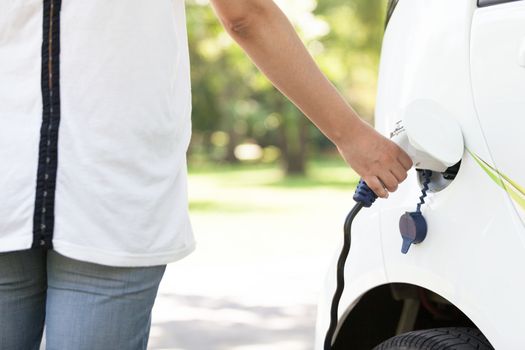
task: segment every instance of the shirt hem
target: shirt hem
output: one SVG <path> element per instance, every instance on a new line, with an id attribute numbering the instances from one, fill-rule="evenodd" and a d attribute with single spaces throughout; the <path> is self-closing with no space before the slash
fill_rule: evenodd
<path id="1" fill-rule="evenodd" d="M 32 235 L 30 238 L 24 237 L 25 238 L 7 239 L 2 239 L 2 243 L 0 247 L 0 253 L 6 253 L 16 251 L 25 250 L 29 249 L 32 243 L 32 237 L 33 239 Z"/>
<path id="2" fill-rule="evenodd" d="M 183 248 L 156 254 L 125 254 L 78 246 L 65 241 L 53 240 L 53 250 L 67 257 L 74 259 L 103 265 L 121 267 L 141 267 L 163 265 L 183 259 L 194 251 L 197 243 L 193 242 Z"/>

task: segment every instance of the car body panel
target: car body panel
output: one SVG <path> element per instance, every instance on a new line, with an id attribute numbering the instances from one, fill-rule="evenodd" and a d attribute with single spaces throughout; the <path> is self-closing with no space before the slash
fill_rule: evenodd
<path id="1" fill-rule="evenodd" d="M 501 5 L 479 9 L 474 16 L 472 28 L 471 53 L 471 64 L 472 88 L 479 119 L 493 159 L 495 167 L 512 182 L 504 181 L 507 192 L 518 195 L 513 200 L 517 212 L 525 223 L 525 177 L 525 168 L 522 161 L 525 148 L 525 8 L 525 0 Z M 513 181 L 517 186 L 512 186 Z"/>
<path id="2" fill-rule="evenodd" d="M 421 192 L 415 169 L 411 170 L 407 179 L 388 200 L 380 200 L 372 207 L 359 214 L 352 232 L 358 239 L 352 247 L 345 272 L 347 284 L 340 306 L 340 316 L 343 320 L 365 292 L 383 284 L 392 283 L 409 283 L 434 291 L 454 304 L 476 324 L 496 349 L 521 349 L 521 334 L 525 324 L 521 299 L 525 292 L 525 278 L 521 277 L 525 259 L 525 230 L 515 205 L 503 183 L 510 185 L 504 176 L 524 184 L 525 167 L 520 157 L 525 141 L 519 134 L 525 130 L 525 118 L 520 118 L 525 106 L 525 70 L 518 65 L 518 42 L 525 32 L 525 16 L 520 22 L 518 33 L 505 33 L 496 19 L 516 16 L 505 14 L 490 15 L 489 11 L 501 11 L 501 7 L 517 9 L 525 8 L 525 1 L 492 6 L 480 9 L 473 0 L 400 0 L 386 30 L 383 44 L 376 111 L 376 128 L 385 135 L 389 134 L 396 122 L 403 118 L 403 110 L 414 101 L 428 100 L 446 110 L 461 126 L 466 148 L 459 173 L 454 181 L 443 190 L 429 195 L 423 209 L 429 228 L 426 240 L 422 244 L 412 246 L 407 256 L 400 253 L 402 241 L 398 229 L 399 218 L 406 211 L 414 211 Z M 319 308 L 316 349 L 322 349 L 322 340 L 328 324 L 329 305 L 335 286 L 335 277 L 328 281 Z M 507 61 L 513 48 L 513 66 L 500 75 L 483 76 L 483 72 Z M 375 278 L 370 278 L 371 270 L 367 264 L 376 267 L 383 263 L 385 280 L 380 280 L 378 271 L 374 271 Z M 487 39 L 487 45 L 501 46 L 501 51 L 490 54 L 490 49 L 475 42 Z M 501 39 L 511 36 L 516 47 L 508 48 L 505 43 L 496 43 L 498 35 Z M 473 82 L 483 84 L 497 83 L 494 88 L 485 86 L 482 90 L 471 89 Z M 502 91 L 513 93 L 493 102 L 486 100 Z M 495 28 L 476 28 L 481 22 L 485 25 L 495 23 Z M 380 245 L 376 247 L 377 235 L 371 228 L 379 229 Z M 499 107 L 505 112 L 503 117 L 496 113 Z M 470 55 L 485 55 L 474 61 Z M 471 81 L 471 61 L 474 76 L 480 74 Z M 508 79 L 516 79 L 509 86 L 505 85 Z M 335 276 L 335 265 L 328 273 Z M 501 103 L 514 103 L 512 108 Z M 516 128 L 508 133 L 502 129 Z M 513 148 L 514 142 L 521 142 Z M 471 50 L 472 34 L 474 43 Z"/>

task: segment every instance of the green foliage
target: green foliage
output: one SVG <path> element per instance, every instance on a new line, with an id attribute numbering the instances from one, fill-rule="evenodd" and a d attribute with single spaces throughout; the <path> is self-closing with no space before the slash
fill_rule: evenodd
<path id="1" fill-rule="evenodd" d="M 191 149 L 192 156 L 204 155 L 216 160 L 234 161 L 234 147 L 247 141 L 263 146 L 274 146 L 281 149 L 285 165 L 304 163 L 307 143 L 310 147 L 310 154 L 331 144 L 311 124 L 309 133 L 304 133 L 301 113 L 274 89 L 264 76 L 260 74 L 238 46 L 233 42 L 222 28 L 206 1 L 200 0 L 189 0 L 187 8 L 188 28 L 192 69 L 193 118 L 194 134 Z M 276 0 L 290 18 L 310 51 L 322 69 L 364 118 L 372 121 L 378 61 L 386 4 L 386 0 L 322 0 L 317 5 L 317 0 Z M 215 131 L 222 131 L 222 134 L 214 135 Z"/>
<path id="2" fill-rule="evenodd" d="M 379 61 L 379 56 L 384 26 L 384 18 L 386 7 L 386 0 L 324 0 L 319 2 L 316 15 L 324 19 L 330 24 L 331 32 L 322 40 L 325 50 L 322 54 L 316 57 L 322 69 L 328 76 L 342 91 L 363 118 L 372 121 L 376 90 L 377 72 Z"/>

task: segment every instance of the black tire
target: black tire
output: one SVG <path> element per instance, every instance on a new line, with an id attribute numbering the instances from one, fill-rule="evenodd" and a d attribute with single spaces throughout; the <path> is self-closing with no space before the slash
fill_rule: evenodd
<path id="1" fill-rule="evenodd" d="M 395 336 L 375 347 L 374 350 L 464 350 L 493 350 L 493 348 L 483 334 L 479 330 L 472 328 L 437 328 L 433 329 L 414 331 Z"/>

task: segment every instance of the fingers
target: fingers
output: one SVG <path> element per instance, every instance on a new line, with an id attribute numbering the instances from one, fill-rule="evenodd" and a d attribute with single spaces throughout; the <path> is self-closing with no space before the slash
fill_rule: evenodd
<path id="1" fill-rule="evenodd" d="M 402 165 L 405 170 L 406 171 L 410 170 L 413 165 L 412 159 L 403 151 L 401 151 L 397 158 L 398 162 Z"/>
<path id="2" fill-rule="evenodd" d="M 396 191 L 398 187 L 398 183 L 399 183 L 395 176 L 389 171 L 388 171 L 381 175 L 380 176 L 380 180 L 384 185 L 389 192 L 394 192 Z"/>
<path id="3" fill-rule="evenodd" d="M 390 192 L 394 192 L 398 189 L 398 185 L 407 178 L 407 172 L 412 167 L 413 163 L 408 154 L 401 148 L 393 142 L 381 135 L 370 127 L 365 127 L 358 133 L 347 143 L 338 144 L 338 149 L 346 160 L 363 179 L 374 193 L 383 198 L 387 198 Z"/>
<path id="4" fill-rule="evenodd" d="M 398 174 L 396 175 L 392 172 L 385 172 L 380 178 L 375 176 L 369 176 L 363 178 L 366 183 L 370 188 L 378 197 L 383 198 L 388 198 L 389 194 L 388 192 L 394 192 L 398 189 L 398 185 L 407 177 L 406 171 L 398 171 Z"/>
<path id="5" fill-rule="evenodd" d="M 404 181 L 407 177 L 407 171 L 412 167 L 413 163 L 411 159 L 399 146 L 395 145 L 397 149 L 397 154 L 393 155 L 393 156 L 387 164 L 388 164 L 379 176 L 379 181 L 383 183 L 385 188 L 390 192 L 394 192 L 398 189 L 398 185 Z"/>
<path id="6" fill-rule="evenodd" d="M 390 170 L 393 176 L 397 179 L 398 183 L 402 183 L 407 177 L 407 172 L 404 167 L 400 165 L 396 165 Z"/>
<path id="7" fill-rule="evenodd" d="M 363 179 L 368 186 L 378 197 L 383 198 L 388 198 L 388 191 L 384 188 L 383 184 L 379 179 L 378 177 L 374 176 L 368 176 L 363 178 Z"/>

